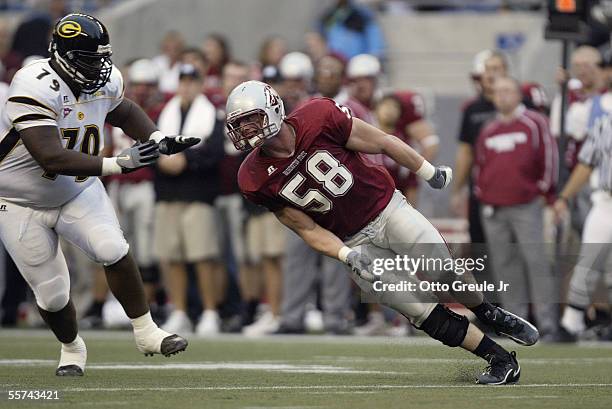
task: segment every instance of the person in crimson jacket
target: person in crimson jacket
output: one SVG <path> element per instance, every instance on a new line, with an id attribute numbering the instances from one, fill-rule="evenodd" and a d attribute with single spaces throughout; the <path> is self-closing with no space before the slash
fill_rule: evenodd
<path id="1" fill-rule="evenodd" d="M 546 117 L 537 112 L 527 109 L 521 102 L 520 84 L 512 77 L 501 77 L 495 80 L 493 98 L 498 116 L 486 125 L 477 138 L 475 160 L 475 193 L 481 204 L 481 219 L 488 242 L 494 271 L 498 279 L 510 284 L 509 291 L 500 293 L 501 301 L 519 315 L 528 316 L 529 302 L 533 302 L 533 311 L 543 336 L 554 337 L 557 331 L 557 313 L 555 303 L 554 283 L 551 276 L 551 267 L 543 250 L 543 213 L 545 200 L 552 204 L 557 172 L 557 149 L 548 127 Z"/>

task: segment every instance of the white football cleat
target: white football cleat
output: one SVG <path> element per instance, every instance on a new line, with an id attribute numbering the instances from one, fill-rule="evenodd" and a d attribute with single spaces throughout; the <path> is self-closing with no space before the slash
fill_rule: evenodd
<path id="1" fill-rule="evenodd" d="M 146 331 L 134 331 L 135 340 L 138 350 L 148 356 L 152 356 L 155 354 L 161 354 L 167 357 L 176 354 L 185 350 L 188 344 L 187 340 L 175 334 L 168 333 L 158 327 L 154 327 Z"/>
<path id="2" fill-rule="evenodd" d="M 55 373 L 58 376 L 83 376 L 87 359 L 87 351 L 86 346 L 82 338 L 78 334 L 74 341 L 68 344 L 62 344 L 59 363 Z"/>

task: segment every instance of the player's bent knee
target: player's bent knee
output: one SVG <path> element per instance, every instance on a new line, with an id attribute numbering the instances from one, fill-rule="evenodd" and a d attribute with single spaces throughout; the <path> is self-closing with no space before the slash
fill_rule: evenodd
<path id="1" fill-rule="evenodd" d="M 431 312 L 427 318 L 422 324 L 420 328 L 430 336 L 435 339 L 440 341 L 445 345 L 452 347 L 461 345 L 467 333 L 469 321 L 466 317 L 456 313 L 444 306 L 438 304 Z"/>
<path id="2" fill-rule="evenodd" d="M 106 266 L 108 266 L 116 263 L 126 256 L 129 250 L 129 246 L 120 229 L 117 227 L 105 225 L 92 229 L 89 236 L 89 246 L 93 253 L 92 255 L 95 260 Z"/>
<path id="3" fill-rule="evenodd" d="M 56 312 L 64 308 L 67 304 L 69 300 L 69 284 L 62 276 L 57 276 L 49 280 L 39 284 L 34 288 L 33 288 L 38 306 L 44 310 L 51 312 Z"/>

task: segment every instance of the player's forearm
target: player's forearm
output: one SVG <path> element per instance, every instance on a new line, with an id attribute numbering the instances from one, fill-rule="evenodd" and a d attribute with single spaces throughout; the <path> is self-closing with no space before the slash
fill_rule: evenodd
<path id="1" fill-rule="evenodd" d="M 149 140 L 151 134 L 157 130 L 156 125 L 142 109 L 142 108 L 132 101 L 126 98 L 122 102 L 116 109 L 109 113 L 106 119 L 113 126 L 121 128 L 125 134 L 135 140 L 143 142 Z"/>
<path id="2" fill-rule="evenodd" d="M 300 210 L 291 207 L 287 207 L 275 212 L 275 215 L 281 223 L 292 230 L 297 234 L 312 248 L 317 251 L 330 257 L 338 258 L 339 250 L 344 247 L 344 243 L 332 232 L 320 226 L 309 216 Z"/>
<path id="3" fill-rule="evenodd" d="M 57 174 L 73 176 L 100 176 L 102 173 L 102 167 L 103 157 L 91 156 L 80 152 L 68 150 L 63 150 L 53 155 L 48 155 L 40 158 L 39 163 L 43 168 L 47 174 Z"/>
<path id="4" fill-rule="evenodd" d="M 304 241 L 312 248 L 318 252 L 323 254 L 329 257 L 338 259 L 338 255 L 341 248 L 345 246 L 343 242 L 333 233 L 317 225 L 316 227 L 310 230 L 305 230 L 297 232 Z"/>
<path id="5" fill-rule="evenodd" d="M 407 168 L 413 172 L 417 172 L 424 162 L 425 158 L 411 147 L 397 138 L 390 137 L 385 140 L 381 151 L 400 165 Z"/>
<path id="6" fill-rule="evenodd" d="M 472 165 L 473 161 L 473 155 L 471 146 L 464 143 L 460 143 L 457 153 L 456 158 L 455 173 L 454 177 L 453 192 L 459 192 L 467 183 Z"/>
<path id="7" fill-rule="evenodd" d="M 574 197 L 580 190 L 589 179 L 592 172 L 592 168 L 586 165 L 579 163 L 574 169 L 568 181 L 561 192 L 559 196 L 565 199 L 570 199 Z"/>

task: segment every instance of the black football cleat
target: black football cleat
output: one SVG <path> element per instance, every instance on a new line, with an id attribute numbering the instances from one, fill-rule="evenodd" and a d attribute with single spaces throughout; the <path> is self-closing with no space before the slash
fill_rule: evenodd
<path id="1" fill-rule="evenodd" d="M 83 369 L 76 365 L 66 365 L 64 366 L 58 367 L 55 372 L 56 376 L 83 376 L 84 374 Z"/>
<path id="2" fill-rule="evenodd" d="M 174 355 L 185 350 L 188 345 L 187 340 L 175 334 L 167 337 L 163 339 L 160 350 L 163 355 L 167 357 Z"/>
<path id="3" fill-rule="evenodd" d="M 517 383 L 520 377 L 520 366 L 516 358 L 516 354 L 513 350 L 509 355 L 503 356 L 493 355 L 489 360 L 489 365 L 483 373 L 477 377 L 477 384 L 492 385 L 496 385 L 513 384 Z"/>
<path id="4" fill-rule="evenodd" d="M 500 307 L 493 306 L 493 308 L 485 312 L 485 316 L 484 323 L 493 328 L 496 334 L 505 336 L 522 345 L 529 346 L 533 345 L 539 340 L 539 333 L 536 327 L 524 319 Z"/>

